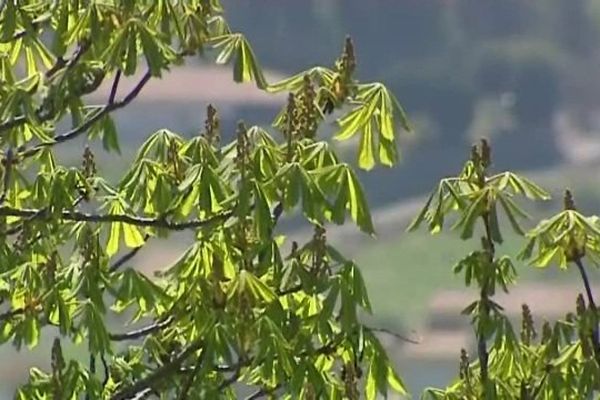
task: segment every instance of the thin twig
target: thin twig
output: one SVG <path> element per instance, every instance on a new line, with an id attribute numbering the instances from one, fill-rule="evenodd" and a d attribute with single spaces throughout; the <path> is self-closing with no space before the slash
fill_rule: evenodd
<path id="1" fill-rule="evenodd" d="M 59 213 L 59 219 L 70 221 L 109 223 L 120 222 L 135 226 L 164 228 L 170 230 L 177 231 L 200 227 L 220 220 L 229 218 L 233 214 L 230 212 L 220 214 L 204 220 L 195 219 L 183 222 L 171 222 L 165 219 L 150 218 L 123 214 L 94 214 L 64 210 Z M 6 207 L 0 207 L 0 216 L 13 216 L 27 218 L 33 217 L 36 218 L 45 218 L 49 215 L 47 209 L 22 209 L 4 206 Z"/>
<path id="2" fill-rule="evenodd" d="M 141 245 L 132 249 L 127 253 L 125 254 L 114 263 L 110 266 L 109 271 L 114 272 L 130 260 L 137 255 L 137 254 L 145 245 L 150 238 L 150 234 L 145 234 L 143 239 L 144 243 Z"/>
<path id="3" fill-rule="evenodd" d="M 480 364 L 480 371 L 482 384 L 483 386 L 487 385 L 488 377 L 488 373 L 489 353 L 487 347 L 487 342 L 483 332 L 477 332 L 477 342 L 478 356 Z M 484 214 L 482 217 L 484 224 L 485 232 L 485 236 L 483 239 L 488 248 L 483 250 L 488 253 L 488 259 L 490 266 L 493 262 L 495 254 L 495 248 L 492 237 L 489 218 L 489 214 Z M 480 295 L 480 305 L 486 315 L 489 315 L 489 305 L 488 307 L 489 296 L 487 282 L 484 281 L 481 288 Z"/>
<path id="4" fill-rule="evenodd" d="M 391 336 L 399 340 L 407 342 L 413 344 L 420 344 L 421 342 L 417 340 L 409 338 L 398 333 L 392 331 L 386 328 L 381 328 L 367 327 L 369 326 L 365 327 L 370 331 L 372 332 L 376 332 L 383 333 L 387 335 Z"/>
<path id="5" fill-rule="evenodd" d="M 158 368 L 145 377 L 122 389 L 112 396 L 110 400 L 125 400 L 137 396 L 146 391 L 149 391 L 151 386 L 156 382 L 167 378 L 172 374 L 178 371 L 182 363 L 196 352 L 202 348 L 203 344 L 202 340 L 198 339 L 185 348 L 180 354 L 167 363 Z"/>
<path id="6" fill-rule="evenodd" d="M 277 223 L 283 212 L 283 204 L 282 202 L 278 202 L 272 211 L 273 225 L 277 224 Z"/>
<path id="7" fill-rule="evenodd" d="M 575 258 L 574 262 L 578 268 L 583 281 L 590 308 L 594 314 L 596 319 L 598 315 L 598 311 L 594 299 L 589 279 L 585 270 L 585 268 L 580 258 Z M 592 339 L 596 358 L 600 363 L 600 335 L 597 324 L 593 330 L 592 335 Z"/>
<path id="8" fill-rule="evenodd" d="M 101 354 L 101 361 L 103 366 L 104 372 L 104 378 L 102 384 L 103 387 L 105 387 L 110 377 L 109 367 L 106 361 L 105 356 L 104 354 Z"/>
<path id="9" fill-rule="evenodd" d="M 590 308 L 596 313 L 597 308 L 595 303 L 594 298 L 589 280 L 583 264 L 580 258 L 575 258 L 574 262 L 577 266 L 581 275 L 584 285 Z"/>
<path id="10" fill-rule="evenodd" d="M 39 218 L 41 219 L 44 218 L 44 213 L 48 212 L 48 206 L 38 210 L 38 212 L 30 216 L 23 220 L 17 225 L 3 232 L 2 234 L 7 236 L 19 233 L 23 229 L 26 224 L 31 222 Z M 81 203 L 85 198 L 84 196 L 78 196 L 73 203 L 73 207 L 75 207 Z M 34 241 L 41 237 L 41 233 L 34 238 Z"/>
<path id="11" fill-rule="evenodd" d="M 118 341 L 133 340 L 141 338 L 150 334 L 158 331 L 168 326 L 175 320 L 171 315 L 170 317 L 140 329 L 135 330 L 130 332 L 114 334 L 116 333 L 109 334 L 110 340 L 114 341 Z"/>
<path id="12" fill-rule="evenodd" d="M 53 146 L 75 138 L 85 132 L 97 122 L 110 113 L 126 106 L 137 97 L 151 77 L 151 72 L 147 71 L 131 91 L 120 101 L 108 104 L 99 109 L 94 115 L 77 127 L 70 130 L 62 134 L 55 136 L 51 142 L 43 142 L 20 153 L 20 156 L 25 158 L 33 156 L 39 151 L 46 147 Z"/>
<path id="13" fill-rule="evenodd" d="M 113 104 L 115 100 L 118 89 L 118 86 L 120 82 L 121 75 L 121 71 L 119 68 L 116 73 L 110 92 L 107 105 L 108 104 Z"/>

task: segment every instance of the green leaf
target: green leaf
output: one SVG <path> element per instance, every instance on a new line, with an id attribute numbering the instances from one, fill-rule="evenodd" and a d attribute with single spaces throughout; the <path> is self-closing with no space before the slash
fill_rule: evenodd
<path id="1" fill-rule="evenodd" d="M 266 89 L 268 85 L 252 49 L 246 39 L 240 33 L 235 34 L 229 34 L 213 38 L 212 41 L 213 48 L 221 50 L 216 59 L 216 64 L 227 64 L 235 53 L 233 73 L 234 82 L 243 82 L 254 81 L 259 89 Z"/>
<path id="2" fill-rule="evenodd" d="M 102 120 L 101 125 L 102 123 L 102 140 L 104 149 L 110 152 L 112 150 L 116 151 L 119 154 L 121 154 L 116 127 L 112 118 L 107 114 Z"/>
<path id="3" fill-rule="evenodd" d="M 29 349 L 33 349 L 38 344 L 40 333 L 40 324 L 37 318 L 32 315 L 28 315 L 23 322 L 24 326 L 24 333 L 23 331 L 25 342 Z"/>
<path id="4" fill-rule="evenodd" d="M 407 230 L 409 232 L 416 231 L 414 230 L 418 229 L 421 224 L 425 219 L 429 211 L 429 208 L 433 200 L 435 193 L 436 192 L 432 192 L 429 196 L 425 204 L 419 213 L 413 220 L 408 227 Z"/>
<path id="5" fill-rule="evenodd" d="M 124 223 L 123 225 L 124 241 L 126 245 L 131 248 L 136 248 L 141 246 L 145 243 L 144 238 L 136 226 Z"/>
<path id="6" fill-rule="evenodd" d="M 366 170 L 370 170 L 374 167 L 375 163 L 373 152 L 373 142 L 372 125 L 369 123 L 367 123 L 364 128 L 360 143 L 359 152 L 359 167 Z"/>
<path id="7" fill-rule="evenodd" d="M 376 372 L 374 364 L 375 364 L 375 361 L 371 361 L 368 372 L 365 384 L 365 395 L 367 400 L 377 400 L 377 378 L 375 372 Z"/>
<path id="8" fill-rule="evenodd" d="M 118 252 L 120 239 L 121 223 L 112 223 L 110 227 L 109 237 L 107 245 L 106 250 L 107 255 L 112 256 Z"/>
<path id="9" fill-rule="evenodd" d="M 361 186 L 354 172 L 350 169 L 346 168 L 346 179 L 345 183 L 347 191 L 348 201 L 347 205 L 350 211 L 350 215 L 360 228 L 365 232 L 373 235 L 375 232 L 365 196 Z"/>
<path id="10" fill-rule="evenodd" d="M 394 370 L 392 366 L 388 364 L 387 373 L 387 381 L 390 387 L 395 391 L 401 395 L 407 395 L 406 385 L 404 383 Z"/>

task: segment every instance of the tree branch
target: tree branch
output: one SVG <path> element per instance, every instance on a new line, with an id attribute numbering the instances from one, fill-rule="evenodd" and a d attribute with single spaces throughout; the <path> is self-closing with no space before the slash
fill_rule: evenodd
<path id="1" fill-rule="evenodd" d="M 135 216 L 124 214 L 92 214 L 75 211 L 68 211 L 64 210 L 59 213 L 62 220 L 82 222 L 92 222 L 109 223 L 120 222 L 135 226 L 163 228 L 175 231 L 179 231 L 203 226 L 216 221 L 229 218 L 232 214 L 231 212 L 220 214 L 204 220 L 200 220 L 196 219 L 183 222 L 174 222 L 163 219 L 151 218 Z M 20 209 L 5 206 L 0 208 L 0 216 L 14 216 L 18 217 L 40 219 L 48 217 L 48 209 Z"/>
<path id="2" fill-rule="evenodd" d="M 149 240 L 150 236 L 149 234 L 145 234 L 144 237 L 144 244 L 132 249 L 127 253 L 125 254 L 120 258 L 113 264 L 110 266 L 109 270 L 111 273 L 116 271 L 117 270 L 123 265 L 136 256 L 139 251 L 144 247 L 148 240 Z"/>
<path id="3" fill-rule="evenodd" d="M 589 279 L 586 272 L 583 264 L 580 257 L 573 259 L 573 261 L 577 266 L 583 281 L 587 296 L 588 300 L 589 306 L 597 319 L 598 316 L 598 311 L 594 299 Z M 596 325 L 593 330 L 592 334 L 592 338 L 594 349 L 595 354 L 598 361 L 600 364 L 600 334 L 598 329 L 598 325 Z"/>
<path id="4" fill-rule="evenodd" d="M 365 326 L 369 331 L 374 332 L 384 333 L 385 334 L 393 337 L 401 341 L 404 341 L 413 344 L 420 344 L 420 341 L 409 338 L 398 333 L 392 331 L 385 328 L 377 328 Z"/>
<path id="5" fill-rule="evenodd" d="M 167 363 L 158 368 L 145 377 L 135 382 L 131 385 L 122 389 L 112 396 L 110 400 L 125 400 L 137 396 L 146 391 L 148 391 L 153 384 L 165 378 L 178 371 L 180 366 L 183 362 L 197 351 L 201 349 L 203 344 L 202 340 L 198 339 L 192 343 L 177 356 Z"/>
<path id="6" fill-rule="evenodd" d="M 589 280 L 583 264 L 580 258 L 575 258 L 574 262 L 577 266 L 581 275 L 584 285 L 590 308 L 596 313 L 597 309 Z"/>
<path id="7" fill-rule="evenodd" d="M 78 47 L 69 60 L 68 62 L 61 58 L 58 58 L 53 66 L 49 70 L 45 72 L 45 78 L 50 79 L 54 77 L 54 75 L 63 68 L 69 70 L 73 68 L 81 58 L 84 53 L 90 48 L 90 41 L 83 41 Z M 27 123 L 28 119 L 25 115 L 21 115 L 0 123 L 0 133 L 21 125 Z M 40 106 L 35 112 L 35 115 L 39 122 L 45 122 L 53 118 L 57 114 L 51 112 L 44 115 L 44 107 Z M 83 94 L 89 94 L 89 88 L 87 92 L 85 89 Z"/>
<path id="8" fill-rule="evenodd" d="M 100 354 L 102 355 L 100 356 L 104 371 L 104 378 L 102 384 L 103 387 L 105 387 L 110 377 L 110 374 L 109 367 L 106 361 L 104 354 Z"/>
<path id="9" fill-rule="evenodd" d="M 174 322 L 174 318 L 171 316 L 163 320 L 142 328 L 128 332 L 124 333 L 119 333 L 117 334 L 113 333 L 109 334 L 110 340 L 114 341 L 118 341 L 133 340 L 141 338 L 150 334 L 158 331 L 168 326 Z"/>
<path id="10" fill-rule="evenodd" d="M 121 71 L 119 68 L 116 73 L 111 89 L 108 100 L 108 105 L 113 104 L 116 97 L 121 76 Z"/>
<path id="11" fill-rule="evenodd" d="M 91 117 L 80 125 L 62 134 L 55 136 L 51 142 L 43 142 L 31 148 L 27 149 L 20 153 L 23 158 L 30 157 L 34 155 L 43 148 L 56 145 L 75 138 L 85 132 L 90 128 L 98 121 L 110 113 L 126 106 L 137 97 L 143 88 L 150 79 L 151 75 L 150 71 L 148 70 L 132 90 L 120 101 L 107 104 L 104 106 Z"/>

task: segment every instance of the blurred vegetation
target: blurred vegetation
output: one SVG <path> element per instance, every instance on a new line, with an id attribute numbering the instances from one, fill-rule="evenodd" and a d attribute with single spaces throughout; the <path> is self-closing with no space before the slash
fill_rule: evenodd
<path id="1" fill-rule="evenodd" d="M 540 0 L 535 2 L 483 0 L 399 0 L 395 1 L 323 0 L 304 2 L 267 1 L 271 12 L 266 13 L 251 3 L 230 0 L 230 19 L 260 45 L 257 49 L 261 60 L 268 67 L 292 73 L 298 66 L 327 61 L 343 34 L 349 33 L 355 38 L 360 54 L 360 72 L 385 80 L 404 102 L 411 115 L 426 115 L 431 121 L 425 125 L 443 133 L 438 138 L 443 144 L 462 140 L 476 116 L 478 103 L 492 97 L 513 99 L 503 104 L 515 115 L 515 124 L 509 127 L 487 126 L 486 136 L 511 131 L 531 131 L 547 129 L 556 110 L 563 107 L 583 109 L 596 99 L 598 82 L 589 74 L 581 74 L 598 60 L 598 55 L 592 51 L 600 36 L 600 3 L 596 0 Z M 285 37 L 295 37 L 295 46 L 288 46 Z"/>

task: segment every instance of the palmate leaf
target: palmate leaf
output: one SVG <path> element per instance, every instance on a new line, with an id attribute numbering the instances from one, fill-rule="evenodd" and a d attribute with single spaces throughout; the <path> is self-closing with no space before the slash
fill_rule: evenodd
<path id="1" fill-rule="evenodd" d="M 407 231 L 413 231 L 419 228 L 424 221 L 428 222 L 430 233 L 436 233 L 440 232 L 443 226 L 444 216 L 445 212 L 452 210 L 464 210 L 467 206 L 466 197 L 471 193 L 471 189 L 466 191 L 464 186 L 462 186 L 459 178 L 445 178 L 440 181 L 436 190 L 431 193 L 424 206 L 408 227 Z"/>
<path id="2" fill-rule="evenodd" d="M 121 232 L 123 233 L 123 238 L 126 246 L 132 248 L 140 247 L 144 242 L 144 238 L 138 227 L 122 222 L 114 222 L 110 224 L 110 228 L 106 250 L 106 252 L 110 257 L 118 252 Z M 121 215 L 125 214 L 126 207 L 122 199 L 117 197 L 111 200 L 107 205 L 109 214 L 114 214 Z"/>
<path id="3" fill-rule="evenodd" d="M 246 296 L 255 304 L 269 303 L 277 300 L 277 297 L 271 288 L 270 288 L 252 273 L 246 270 L 242 270 L 233 280 L 230 285 L 227 294 L 228 298 L 241 298 L 242 296 Z"/>
<path id="4" fill-rule="evenodd" d="M 181 205 L 178 209 L 178 213 L 182 216 L 188 216 L 194 207 L 197 206 L 202 211 L 209 214 L 218 212 L 222 209 L 221 204 L 227 196 L 227 191 L 223 183 L 217 173 L 209 166 L 199 165 L 195 165 L 187 171 L 188 175 L 178 188 L 182 193 Z"/>
<path id="5" fill-rule="evenodd" d="M 234 59 L 233 78 L 235 82 L 243 83 L 244 82 L 254 81 L 258 88 L 265 89 L 268 85 L 260 67 L 257 59 L 251 47 L 243 35 L 238 33 L 232 33 L 212 38 L 211 43 L 212 47 L 220 51 L 216 59 L 217 64 L 228 64 L 232 58 Z"/>
<path id="6" fill-rule="evenodd" d="M 596 217 L 587 217 L 574 210 L 566 210 L 543 222 L 526 234 L 529 239 L 527 246 L 520 252 L 519 258 L 525 260 L 530 259 L 530 264 L 540 267 L 547 267 L 553 260 L 562 268 L 567 268 L 568 263 L 576 260 L 585 254 L 594 262 L 600 258 L 600 231 Z"/>
<path id="7" fill-rule="evenodd" d="M 378 133 L 379 151 L 380 162 L 391 167 L 397 160 L 396 144 L 397 132 L 395 123 L 399 122 L 404 130 L 409 131 L 411 130 L 406 114 L 398 102 L 385 86 L 379 83 L 358 85 L 358 92 L 353 101 L 358 102 L 357 106 L 344 116 L 337 120 L 340 128 L 334 138 L 341 141 L 350 139 L 358 133 L 362 133 L 359 150 L 359 167 L 369 170 L 374 164 L 373 156 L 375 143 L 374 133 Z"/>
<path id="8" fill-rule="evenodd" d="M 137 304 L 138 312 L 134 315 L 133 320 L 137 320 L 153 309 L 158 315 L 164 310 L 163 303 L 167 302 L 171 299 L 160 286 L 141 273 L 132 269 L 128 269 L 119 277 L 120 285 L 116 293 L 118 299 L 113 308 L 116 312 L 121 312 L 132 304 Z"/>
<path id="9" fill-rule="evenodd" d="M 335 78 L 335 72 L 327 68 L 318 66 L 299 73 L 275 83 L 268 85 L 266 89 L 268 92 L 275 93 L 284 91 L 295 92 L 301 89 L 304 83 L 305 77 L 308 76 L 310 80 L 319 86 L 330 86 L 333 82 Z"/>
<path id="10" fill-rule="evenodd" d="M 368 331 L 364 333 L 365 339 L 365 353 L 370 354 L 370 364 L 365 386 L 367 398 L 370 399 L 377 398 L 377 393 L 387 398 L 389 389 L 400 395 L 407 395 L 408 392 L 404 383 L 395 371 L 382 346 L 378 339 L 372 333 Z"/>
<path id="11" fill-rule="evenodd" d="M 488 183 L 496 186 L 500 192 L 506 193 L 505 192 L 522 195 L 531 200 L 549 200 L 550 196 L 548 192 L 535 183 L 524 177 L 508 171 L 493 176 L 488 179 Z"/>
<path id="12" fill-rule="evenodd" d="M 364 192 L 354 171 L 345 162 L 337 165 L 316 170 L 312 174 L 316 176 L 323 193 L 328 194 L 334 198 L 329 211 L 326 217 L 331 221 L 341 225 L 345 219 L 346 212 L 349 212 L 352 219 L 363 232 L 374 235 L 375 231 L 370 213 Z"/>

